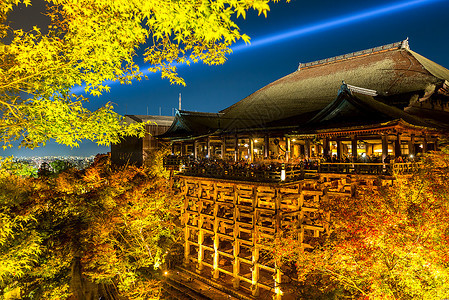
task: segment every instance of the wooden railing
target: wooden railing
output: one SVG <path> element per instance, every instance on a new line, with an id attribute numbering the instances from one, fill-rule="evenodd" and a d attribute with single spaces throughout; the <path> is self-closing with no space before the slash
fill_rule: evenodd
<path id="1" fill-rule="evenodd" d="M 394 163 L 392 166 L 392 171 L 393 175 L 398 175 L 411 174 L 415 173 L 419 171 L 421 167 L 421 163 L 417 162 L 411 162 L 407 163 Z"/>
<path id="2" fill-rule="evenodd" d="M 315 177 L 322 173 L 349 174 L 372 175 L 397 175 L 412 174 L 418 171 L 420 166 L 419 163 L 412 162 L 406 163 L 338 163 L 314 161 L 303 163 L 291 164 L 269 163 L 253 164 L 255 165 L 245 163 L 241 164 L 237 163 L 220 161 L 196 161 L 186 158 L 174 156 L 169 156 L 164 159 L 164 168 L 180 171 L 184 175 L 214 178 L 263 182 L 286 182 Z"/>
<path id="3" fill-rule="evenodd" d="M 388 163 L 320 163 L 318 173 L 328 173 L 351 174 L 359 174 L 374 175 L 391 174 L 391 168 L 392 164 Z"/>
<path id="4" fill-rule="evenodd" d="M 304 177 L 304 170 L 300 168 L 289 168 L 282 170 L 281 168 L 272 170 L 268 170 L 245 168 L 218 168 L 213 166 L 209 167 L 200 165 L 192 165 L 186 166 L 182 173 L 184 175 L 197 176 L 201 177 L 216 178 L 261 182 L 277 182 L 284 181 L 288 182 L 303 179 Z M 283 179 L 283 174 L 285 171 L 285 176 Z"/>
<path id="5" fill-rule="evenodd" d="M 407 163 L 320 163 L 318 173 L 328 173 L 351 174 L 374 175 L 396 175 L 411 174 L 419 170 L 420 164 L 413 162 Z"/>

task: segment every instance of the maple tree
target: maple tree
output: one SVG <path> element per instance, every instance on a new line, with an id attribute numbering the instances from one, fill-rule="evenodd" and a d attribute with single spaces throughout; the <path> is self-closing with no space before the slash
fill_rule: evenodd
<path id="1" fill-rule="evenodd" d="M 449 191 L 447 187 L 449 176 L 449 148 L 445 148 L 440 152 L 436 152 L 426 155 L 421 171 L 413 176 L 398 178 L 395 186 L 376 189 L 359 187 L 358 196 L 350 198 L 346 197 L 334 198 L 327 203 L 321 203 L 323 209 L 331 211 L 331 234 L 313 241 L 313 250 L 304 250 L 295 238 L 297 234 L 294 230 L 276 238 L 273 256 L 286 273 L 299 280 L 293 285 L 298 295 L 305 299 L 328 297 L 348 297 L 360 299 L 444 299 L 449 297 Z"/>
<path id="2" fill-rule="evenodd" d="M 85 170 L 67 169 L 59 174 L 49 174 L 38 178 L 18 176 L 2 167 L 0 175 L 0 297 L 19 290 L 21 298 L 44 299 L 83 299 L 88 293 L 97 299 L 101 296 L 107 299 L 122 297 L 126 299 L 156 299 L 160 293 L 160 271 L 164 266 L 165 258 L 178 238 L 179 231 L 176 226 L 180 199 L 171 192 L 166 173 L 160 171 L 162 153 L 153 158 L 156 163 L 140 168 L 134 166 L 114 167 L 106 156 L 99 156 L 94 164 Z"/>
<path id="3" fill-rule="evenodd" d="M 244 17 L 250 8 L 265 16 L 269 10 L 268 0 L 210 0 L 200 1 L 120 0 L 112 1 L 90 0 L 46 0 L 48 6 L 46 14 L 51 22 L 47 29 L 35 26 L 31 31 L 13 30 L 8 26 L 7 15 L 18 5 L 31 5 L 32 0 L 2 0 L 0 4 L 0 41 L 9 35 L 12 39 L 8 44 L 0 44 L 0 136 L 4 148 L 12 146 L 11 141 L 21 139 L 21 145 L 32 148 L 44 144 L 51 138 L 64 145 L 77 146 L 82 139 L 94 140 L 101 145 L 118 142 L 122 135 L 143 135 L 143 124 L 124 124 L 123 118 L 116 114 L 110 102 L 96 111 L 87 110 L 82 104 L 88 100 L 81 94 L 73 91 L 75 86 L 84 86 L 86 94 L 96 96 L 110 90 L 105 82 L 114 81 L 127 84 L 145 77 L 135 61 L 137 50 L 146 47 L 143 54 L 151 72 L 159 72 L 163 78 L 168 78 L 171 83 L 185 84 L 178 75 L 176 65 L 201 61 L 209 65 L 225 63 L 226 55 L 231 52 L 230 45 L 241 39 L 249 43 L 249 37 L 240 31 L 234 20 L 238 16 Z"/>

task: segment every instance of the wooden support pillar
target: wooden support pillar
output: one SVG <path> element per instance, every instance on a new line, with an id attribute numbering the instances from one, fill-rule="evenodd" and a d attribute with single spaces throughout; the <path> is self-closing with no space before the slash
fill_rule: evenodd
<path id="1" fill-rule="evenodd" d="M 282 199 L 281 195 L 280 190 L 279 188 L 276 188 L 275 197 L 275 225 L 274 227 L 276 235 L 278 232 L 279 234 L 281 223 L 281 205 Z"/>
<path id="2" fill-rule="evenodd" d="M 409 142 L 408 146 L 409 150 L 409 155 L 413 155 L 414 156 L 416 155 L 415 150 L 415 136 L 416 135 L 412 134 L 411 133 Z"/>
<path id="3" fill-rule="evenodd" d="M 222 137 L 221 150 L 221 158 L 224 159 L 226 158 L 226 136 L 224 136 Z"/>
<path id="4" fill-rule="evenodd" d="M 386 158 L 388 154 L 388 138 L 387 134 L 382 134 L 381 138 L 382 142 L 382 163 L 384 163 Z"/>
<path id="5" fill-rule="evenodd" d="M 248 157 L 251 162 L 255 161 L 254 160 L 254 139 L 250 137 L 249 140 L 250 143 L 249 148 L 249 152 L 250 152 Z"/>
<path id="6" fill-rule="evenodd" d="M 252 187 L 252 207 L 253 211 L 252 226 L 254 231 L 252 237 L 252 246 L 253 244 L 252 253 L 252 292 L 252 296 L 258 297 L 260 293 L 258 282 L 259 282 L 259 262 L 258 264 L 259 256 L 259 248 L 257 244 L 258 231 L 258 227 L 256 217 L 257 210 L 258 204 L 258 198 L 257 187 Z"/>
<path id="7" fill-rule="evenodd" d="M 211 148 L 210 137 L 211 136 L 207 137 L 206 148 L 207 146 L 207 158 L 210 159 L 211 157 Z"/>
<path id="8" fill-rule="evenodd" d="M 291 156 L 291 140 L 288 136 L 286 139 L 286 147 L 285 160 L 288 162 L 290 160 Z"/>
<path id="9" fill-rule="evenodd" d="M 305 140 L 304 154 L 305 158 L 310 158 L 310 140 L 308 139 Z"/>
<path id="10" fill-rule="evenodd" d="M 267 159 L 269 155 L 269 136 L 266 134 L 264 137 L 264 158 Z"/>
<path id="11" fill-rule="evenodd" d="M 329 138 L 327 137 L 326 136 L 323 140 L 323 155 L 324 157 L 328 157 L 331 156 L 330 151 Z"/>
<path id="12" fill-rule="evenodd" d="M 280 286 L 282 282 L 281 283 L 282 274 L 278 266 L 276 264 L 275 266 L 275 272 L 274 276 L 275 282 L 275 287 L 274 291 L 275 291 L 274 299 L 277 300 L 281 300 L 282 298 L 282 292 Z"/>
<path id="13" fill-rule="evenodd" d="M 279 188 L 276 188 L 275 199 L 275 234 L 279 234 L 281 229 L 280 227 L 281 225 L 281 213 L 282 215 L 281 206 L 282 198 L 281 193 Z M 274 276 L 275 284 L 274 282 L 275 290 L 274 288 L 275 294 L 274 300 L 275 299 L 279 300 L 282 299 L 282 293 L 280 288 L 281 278 L 281 274 L 280 270 L 276 264 L 275 262 L 275 272 Z M 310 141 L 306 139 L 306 142 L 309 141 L 309 152 L 310 150 Z"/>
<path id="14" fill-rule="evenodd" d="M 397 133 L 394 147 L 395 154 L 395 158 L 399 157 L 402 155 L 401 148 L 401 144 L 400 135 L 401 134 Z"/>
<path id="15" fill-rule="evenodd" d="M 214 212 L 213 210 L 214 220 L 213 230 L 214 232 L 214 249 L 213 266 L 212 275 L 214 279 L 218 279 L 219 277 L 219 269 L 218 271 L 219 265 L 219 251 L 218 253 L 219 245 L 219 237 L 218 230 L 219 226 L 218 209 L 217 197 L 215 195 L 214 200 Z M 214 186 L 214 193 L 217 189 L 215 183 Z"/>
<path id="16" fill-rule="evenodd" d="M 236 133 L 235 138 L 235 142 L 234 151 L 235 149 L 234 157 L 234 161 L 237 162 L 239 158 L 238 155 L 239 157 L 239 151 L 238 140 L 238 136 Z"/>
<path id="17" fill-rule="evenodd" d="M 260 273 L 260 269 L 258 261 L 259 257 L 259 247 L 256 245 L 253 246 L 252 257 L 252 296 L 257 297 L 260 295 L 260 289 L 258 284 L 259 280 Z"/>
<path id="18" fill-rule="evenodd" d="M 233 232 L 233 287 L 238 290 L 240 283 L 240 278 L 239 280 L 240 270 L 240 261 L 238 255 L 239 257 L 240 249 L 240 242 L 238 241 L 239 235 L 239 225 L 237 221 L 238 221 L 238 190 L 236 186 L 234 184 L 233 189 L 234 189 L 233 194 L 234 195 L 233 200 L 234 211 L 233 212 L 233 221 L 234 225 Z"/>
<path id="19" fill-rule="evenodd" d="M 189 262 L 190 249 L 190 245 L 188 240 L 190 236 L 190 231 L 189 227 L 185 225 L 184 229 L 185 233 L 184 253 L 184 266 L 187 266 Z"/>
<path id="20" fill-rule="evenodd" d="M 197 159 L 198 157 L 198 151 L 197 146 L 198 148 L 198 144 L 197 140 L 194 140 L 193 144 L 194 152 L 194 159 Z"/>
<path id="21" fill-rule="evenodd" d="M 425 134 L 423 137 L 423 141 L 422 146 L 423 144 L 422 150 L 423 148 L 423 153 L 426 153 L 428 151 L 427 142 L 427 137 Z"/>
<path id="22" fill-rule="evenodd" d="M 337 145 L 337 159 L 340 160 L 342 159 L 342 144 L 340 140 L 338 140 L 336 141 Z"/>
<path id="23" fill-rule="evenodd" d="M 185 155 L 185 151 L 184 150 L 185 146 L 183 142 L 180 142 L 181 147 L 180 150 L 180 155 L 183 156 Z"/>
<path id="24" fill-rule="evenodd" d="M 298 187 L 299 193 L 298 205 L 298 209 L 300 212 L 297 226 L 300 228 L 300 231 L 298 235 L 298 241 L 300 242 L 301 248 L 304 241 L 304 223 L 303 225 L 304 219 L 304 209 L 301 208 L 304 206 L 304 196 L 303 187 L 304 183 L 300 183 Z"/>
<path id="25" fill-rule="evenodd" d="M 355 162 L 356 162 L 357 158 L 357 137 L 356 135 L 352 135 L 351 138 L 351 149 L 352 161 Z"/>
<path id="26" fill-rule="evenodd" d="M 202 202 L 200 202 L 200 206 L 198 210 L 199 214 L 198 231 L 198 262 L 197 273 L 201 273 L 204 267 L 203 263 L 204 255 L 204 249 L 203 245 L 204 239 L 204 232 L 202 228 L 202 227 L 204 220 L 203 216 L 201 214 L 201 206 Z"/>
<path id="27" fill-rule="evenodd" d="M 185 232 L 184 236 L 185 240 L 184 247 L 184 262 L 183 262 L 185 267 L 187 266 L 189 262 L 190 250 L 190 245 L 189 241 L 190 235 L 190 229 L 187 225 L 189 220 L 189 215 L 187 211 L 189 204 L 189 198 L 185 196 L 187 192 L 187 187 L 184 195 L 183 215 L 183 224 Z"/>

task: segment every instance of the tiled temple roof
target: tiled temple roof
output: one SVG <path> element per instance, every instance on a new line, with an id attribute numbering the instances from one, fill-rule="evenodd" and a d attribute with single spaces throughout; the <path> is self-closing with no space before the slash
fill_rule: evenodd
<path id="1" fill-rule="evenodd" d="M 426 120 L 416 121 L 420 118 L 412 117 L 408 112 L 418 115 L 424 111 L 416 108 L 405 111 L 402 109 L 414 101 L 430 96 L 436 91 L 445 91 L 449 85 L 449 70 L 422 56 L 409 49 L 408 40 L 300 65 L 298 70 L 264 87 L 217 114 L 208 114 L 201 116 L 200 113 L 182 112 L 176 117 L 172 127 L 164 136 L 168 138 L 188 138 L 222 132 L 226 133 L 252 131 L 288 129 L 309 128 L 310 121 L 337 99 L 337 94 L 343 80 L 348 83 L 347 87 L 356 94 L 361 94 L 359 102 L 373 113 L 378 113 L 377 119 L 392 119 L 394 114 L 397 118 L 414 124 L 449 125 L 449 113 L 439 112 L 439 122 L 427 122 L 433 118 L 427 114 Z M 368 122 L 372 124 L 372 118 L 354 116 L 351 117 L 358 126 Z M 366 115 L 367 111 L 361 108 L 358 113 Z M 441 93 L 445 98 L 449 103 L 449 96 Z"/>
<path id="2" fill-rule="evenodd" d="M 165 133 L 159 137 L 166 138 L 190 138 L 195 136 L 199 136 L 208 135 L 216 132 L 221 127 L 220 122 L 220 117 L 222 114 L 218 113 L 214 113 L 196 112 L 181 110 L 176 113 L 174 120 L 171 126 L 166 133 Z"/>
<path id="3" fill-rule="evenodd" d="M 265 126 L 280 120 L 297 116 L 305 122 L 305 118 L 322 109 L 335 99 L 337 91 L 343 80 L 352 85 L 376 91 L 380 97 L 384 97 L 387 101 L 397 95 L 411 93 L 420 93 L 425 90 L 431 85 L 439 86 L 449 79 L 449 70 L 404 47 L 402 41 L 385 48 L 379 47 L 347 55 L 337 56 L 329 61 L 321 60 L 310 64 L 306 64 L 297 71 L 286 76 L 266 86 L 240 101 L 222 111 L 224 119 L 235 120 L 226 124 L 226 129 L 231 131 L 236 123 L 247 128 Z M 242 122 L 235 122 L 239 118 Z"/>
<path id="4" fill-rule="evenodd" d="M 339 127 L 338 128 L 356 126 L 362 124 L 364 125 L 379 124 L 395 120 L 402 120 L 412 125 L 424 127 L 432 127 L 432 125 L 427 123 L 422 119 L 407 113 L 400 109 L 375 100 L 373 96 L 361 93 L 353 92 L 349 89 L 348 85 L 343 84 L 335 100 L 333 101 L 317 114 L 306 124 L 307 127 L 316 130 Z"/>

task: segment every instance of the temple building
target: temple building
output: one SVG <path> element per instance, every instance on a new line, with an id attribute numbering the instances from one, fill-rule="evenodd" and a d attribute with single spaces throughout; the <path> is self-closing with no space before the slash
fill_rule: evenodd
<path id="1" fill-rule="evenodd" d="M 382 162 L 388 156 L 415 155 L 435 148 L 438 136 L 445 133 L 449 125 L 449 70 L 412 51 L 406 41 L 299 65 L 298 70 L 264 87 L 242 100 L 218 113 L 205 113 L 178 111 L 172 125 L 162 137 L 172 142 L 174 154 L 182 156 L 190 155 L 196 158 L 214 158 L 256 161 L 262 159 L 284 159 L 288 161 L 293 159 L 335 155 L 339 161 L 346 159 L 355 160 L 362 154 L 369 156 L 380 156 Z"/>
<path id="2" fill-rule="evenodd" d="M 164 141 L 156 139 L 155 137 L 164 133 L 169 129 L 175 117 L 169 116 L 137 115 L 125 115 L 125 120 L 128 124 L 137 122 L 140 123 L 146 123 L 145 128 L 145 136 L 142 138 L 130 136 L 123 138 L 120 143 L 114 144 L 111 145 L 111 158 L 112 162 L 118 165 L 133 164 L 142 165 L 150 153 L 161 148 Z"/>
<path id="3" fill-rule="evenodd" d="M 217 290 L 240 299 L 271 298 L 295 299 L 288 287 L 294 280 L 293 271 L 268 259 L 271 249 L 261 242 L 293 229 L 304 249 L 313 249 L 316 240 L 329 233 L 329 225 L 333 217 L 319 206 L 322 201 L 331 201 L 336 197 L 352 197 L 358 188 L 393 184 L 401 176 L 409 176 L 419 168 L 419 157 L 428 151 L 438 150 L 440 142 L 449 136 L 449 70 L 411 50 L 407 41 L 400 42 L 308 63 L 300 63 L 296 71 L 264 87 L 231 106 L 217 113 L 178 111 L 169 129 L 158 137 L 171 143 L 173 153 L 166 158 L 165 165 L 173 170 L 184 200 L 182 215 L 184 231 L 184 263 L 181 274 L 202 281 Z"/>

